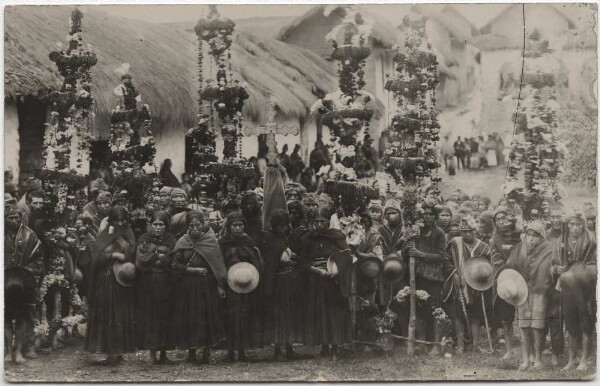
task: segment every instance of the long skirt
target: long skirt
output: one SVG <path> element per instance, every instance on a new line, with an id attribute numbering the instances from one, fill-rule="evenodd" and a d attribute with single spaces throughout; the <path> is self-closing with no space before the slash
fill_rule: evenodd
<path id="1" fill-rule="evenodd" d="M 135 283 L 136 313 L 135 321 L 136 341 L 137 348 L 142 350 L 157 349 L 167 349 L 173 346 L 170 341 L 170 337 L 172 329 L 171 321 L 172 311 L 172 281 L 170 275 L 166 272 L 157 272 L 139 273 Z"/>
<path id="2" fill-rule="evenodd" d="M 303 342 L 302 315 L 302 309 L 303 301 L 301 296 L 302 284 L 302 278 L 301 273 L 294 271 L 277 274 L 275 278 L 274 291 L 272 298 L 272 304 L 265 304 L 266 315 L 265 322 L 265 331 L 264 338 L 266 343 L 271 343 L 283 345 Z"/>
<path id="3" fill-rule="evenodd" d="M 330 344 L 334 344 L 338 345 L 351 342 L 353 338 L 350 308 L 348 299 L 343 296 L 339 284 L 335 281 L 329 278 L 322 277 L 315 273 L 308 273 L 306 292 L 306 299 L 304 317 L 304 335 L 305 343 L 309 345 Z"/>
<path id="4" fill-rule="evenodd" d="M 110 355 L 118 355 L 135 351 L 134 312 L 135 314 L 134 297 L 135 293 L 132 287 L 127 288 L 119 285 L 113 274 L 112 265 L 99 274 L 94 303 L 90 305 L 87 326 L 85 349 L 93 353 L 104 353 Z"/>
<path id="5" fill-rule="evenodd" d="M 262 313 L 263 308 L 262 305 L 261 286 L 247 294 L 240 294 L 229 289 L 227 293 L 227 314 L 226 318 L 227 332 L 227 342 L 229 350 L 239 350 L 244 349 L 259 348 L 263 346 Z"/>
<path id="6" fill-rule="evenodd" d="M 492 166 L 497 166 L 498 164 L 495 150 L 491 149 L 487 151 L 486 155 L 487 165 L 491 167 Z"/>
<path id="7" fill-rule="evenodd" d="M 218 293 L 218 283 L 212 275 L 201 276 L 189 273 L 185 273 L 183 277 L 175 283 L 173 290 L 172 336 L 171 341 L 174 346 L 183 349 L 191 349 L 212 346 L 225 338 L 224 325 L 222 315 L 221 299 Z"/>

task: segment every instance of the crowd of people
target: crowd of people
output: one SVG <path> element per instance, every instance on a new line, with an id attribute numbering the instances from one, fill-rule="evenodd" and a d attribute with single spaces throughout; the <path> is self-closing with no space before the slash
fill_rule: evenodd
<path id="1" fill-rule="evenodd" d="M 64 253 L 64 269 L 66 280 L 75 281 L 87 308 L 85 342 L 87 352 L 107 354 L 106 363 L 119 363 L 127 353 L 148 349 L 155 363 L 168 363 L 167 350 L 189 350 L 189 362 L 208 362 L 213 348 L 227 348 L 229 360 L 248 361 L 247 351 L 274 344 L 276 357 L 297 358 L 293 345 L 321 346 L 321 356 L 335 356 L 341 346 L 352 343 L 359 336 L 369 339 L 368 326 L 352 322 L 352 281 L 355 274 L 357 296 L 385 313 L 391 300 L 408 284 L 408 258 L 416 259 L 416 289 L 428 292 L 436 306 L 445 310 L 452 321 L 456 353 L 479 349 L 480 327 L 488 324 L 496 342 L 502 330 L 508 359 L 516 342 L 512 325 L 518 325 L 523 358 L 520 370 L 541 367 L 546 338 L 550 332 L 552 364 L 558 367 L 564 348 L 564 327 L 570 339 L 567 368 L 586 369 L 590 361 L 595 321 L 596 210 L 592 203 L 580 211 L 568 212 L 559 204 L 552 205 L 550 222 L 533 221 L 524 229 L 517 204 L 505 198 L 494 206 L 489 198 L 457 190 L 444 197 L 429 196 L 421 203 L 423 227 L 418 238 L 408 241 L 403 238 L 402 197 L 390 196 L 370 201 L 366 208 L 357 212 L 365 236 L 357 243 L 349 243 L 340 226 L 341 210 L 330 196 L 320 191 L 308 192 L 304 185 L 289 179 L 285 186 L 287 209 L 276 210 L 263 228 L 261 189 L 249 190 L 217 210 L 190 202 L 188 189 L 165 185 L 148 200 L 143 217 L 132 218 L 126 191 L 114 190 L 99 177 L 86 188 L 89 200 L 62 242 L 49 247 L 50 219 L 46 218 L 40 180 L 29 179 L 20 195 L 15 187 L 5 190 L 5 269 L 23 267 L 33 274 L 38 287 L 58 244 Z M 27 318 L 24 357 L 35 357 L 33 326 L 42 318 L 44 304 L 37 302 Z M 432 315 L 419 315 L 419 339 L 440 344 L 443 335 Z M 408 314 L 398 315 L 393 332 L 407 336 Z M 393 260 L 399 264 L 396 280 L 387 281 L 384 263 Z M 45 316 L 54 315 L 54 294 L 50 290 L 45 299 Z M 487 276 L 473 267 L 483 259 L 493 268 Z M 67 295 L 62 296 L 60 315 L 66 317 L 71 311 Z M 492 283 L 488 288 L 472 284 L 473 278 Z M 435 343 L 430 355 L 441 354 L 441 345 Z M 17 362 L 25 359 L 15 352 Z"/>

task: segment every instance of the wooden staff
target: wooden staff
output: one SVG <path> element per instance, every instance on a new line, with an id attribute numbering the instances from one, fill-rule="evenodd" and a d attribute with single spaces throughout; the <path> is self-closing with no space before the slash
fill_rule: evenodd
<path id="1" fill-rule="evenodd" d="M 416 324 L 416 294 L 415 271 L 415 258 L 411 256 L 409 260 L 410 294 L 410 313 L 409 322 L 408 333 L 407 356 L 415 356 L 415 346 Z"/>
<path id="2" fill-rule="evenodd" d="M 494 351 L 492 342 L 491 337 L 489 325 L 485 306 L 484 294 L 481 292 L 482 305 L 486 330 L 487 335 L 490 348 L 491 352 L 493 353 Z M 476 341 L 472 343 L 476 344 Z"/>
<path id="3" fill-rule="evenodd" d="M 356 283 L 356 268 L 353 263 L 351 274 L 351 288 L 350 299 L 351 319 L 352 331 L 353 335 L 357 336 L 356 327 L 356 320 L 357 306 Z M 354 339 L 352 343 L 352 348 L 354 348 Z"/>

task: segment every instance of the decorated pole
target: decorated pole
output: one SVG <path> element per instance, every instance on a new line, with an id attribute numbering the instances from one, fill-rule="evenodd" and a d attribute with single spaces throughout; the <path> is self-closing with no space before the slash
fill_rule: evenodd
<path id="1" fill-rule="evenodd" d="M 75 313 L 79 311 L 82 304 L 71 272 L 66 271 L 67 261 L 73 259 L 69 249 L 65 248 L 74 236 L 73 229 L 77 215 L 87 200 L 82 190 L 87 184 L 89 177 L 89 148 L 91 137 L 91 122 L 94 116 L 94 100 L 92 96 L 92 82 L 91 69 L 97 62 L 97 58 L 90 45 L 84 46 L 82 32 L 83 13 L 76 8 L 70 15 L 70 30 L 67 40 L 67 49 L 63 48 L 62 42 L 57 43 L 57 50 L 49 52 L 49 59 L 56 64 L 59 73 L 63 78 L 63 84 L 59 90 L 51 90 L 46 97 L 49 103 L 50 118 L 46 128 L 42 154 L 46 165 L 38 172 L 45 191 L 45 207 L 51 227 L 47 233 L 52 250 L 45 275 L 40 286 L 37 299 L 38 303 L 42 302 L 49 289 L 58 287 L 68 292 Z M 83 320 L 83 315 L 68 316 L 62 320 L 56 315 L 46 315 L 47 320 L 53 318 L 49 323 L 39 320 L 34 329 L 36 335 L 51 335 L 52 347 L 56 348 L 56 334 L 59 329 L 72 327 Z M 57 310 L 57 298 L 53 298 Z"/>
<path id="2" fill-rule="evenodd" d="M 382 162 L 386 171 L 404 191 L 402 199 L 404 228 L 402 238 L 412 250 L 423 226 L 419 212 L 418 201 L 428 195 L 439 195 L 440 191 L 437 185 L 441 179 L 437 174 L 438 167 L 436 143 L 439 139 L 440 127 L 437 120 L 435 92 L 438 83 L 436 58 L 426 40 L 425 29 L 426 18 L 422 17 L 414 19 L 408 16 L 403 19 L 402 27 L 405 31 L 405 41 L 403 47 L 395 47 L 393 59 L 395 66 L 395 75 L 386 81 L 385 89 L 393 93 L 397 105 L 397 109 L 391 121 L 391 131 L 394 139 L 387 145 Z M 415 354 L 416 331 L 416 294 L 415 273 L 416 265 L 415 258 L 411 256 L 409 260 L 410 308 L 407 353 L 411 357 Z M 424 186 L 425 179 L 429 179 L 430 183 L 428 187 Z"/>
<path id="3" fill-rule="evenodd" d="M 557 111 L 560 107 L 557 101 L 557 89 L 566 86 L 567 78 L 561 61 L 552 57 L 547 41 L 541 40 L 538 32 L 534 30 L 526 41 L 525 58 L 521 84 L 507 84 L 502 91 L 520 99 L 519 108 L 512 116 L 514 127 L 504 188 L 505 196 L 520 207 L 525 224 L 535 220 L 549 221 L 550 203 L 561 201 L 561 196 L 558 184 L 558 176 L 560 172 L 562 155 L 559 151 L 555 133 L 557 128 Z M 513 78 L 519 79 L 520 75 Z"/>
<path id="4" fill-rule="evenodd" d="M 240 192 L 246 181 L 254 176 L 254 167 L 242 157 L 242 136 L 243 118 L 242 109 L 249 96 L 242 84 L 233 76 L 231 60 L 231 48 L 235 23 L 229 19 L 221 17 L 215 5 L 211 5 L 208 16 L 199 20 L 195 28 L 199 40 L 198 51 L 199 77 L 199 116 L 198 126 L 187 133 L 193 138 L 194 167 L 193 174 L 195 175 L 194 194 L 196 200 L 200 197 L 205 199 L 209 197 L 212 204 L 233 199 Z M 215 128 L 218 124 L 224 144 L 222 163 L 218 163 L 214 150 L 215 144 Z M 211 70 L 208 78 L 205 79 L 204 72 L 205 65 Z M 204 60 L 204 51 L 208 52 L 208 58 Z M 215 69 L 213 74 L 213 64 Z"/>

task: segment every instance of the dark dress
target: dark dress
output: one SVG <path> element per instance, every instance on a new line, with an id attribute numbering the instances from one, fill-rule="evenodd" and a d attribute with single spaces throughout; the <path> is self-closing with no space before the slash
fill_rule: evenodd
<path id="1" fill-rule="evenodd" d="M 341 261 L 336 259 L 336 264 L 340 273 L 338 277 L 334 279 L 327 277 L 323 277 L 316 273 L 308 271 L 306 282 L 306 286 L 303 292 L 305 297 L 303 318 L 304 324 L 304 342 L 309 345 L 330 344 L 342 344 L 351 342 L 353 338 L 351 315 L 348 298 L 349 294 L 349 284 L 345 277 L 352 271 L 352 259 L 350 255 L 349 261 Z M 302 245 L 301 254 L 301 262 L 304 268 L 309 270 L 311 266 L 326 270 L 327 260 L 329 256 L 341 251 L 349 249 L 344 234 L 337 229 L 311 230 Z"/>
<path id="2" fill-rule="evenodd" d="M 253 291 L 246 294 L 236 293 L 228 287 L 227 296 L 227 337 L 229 350 L 237 350 L 263 347 L 263 340 L 262 319 L 263 315 L 262 286 L 259 279 L 259 286 Z M 220 238 L 219 242 L 227 270 L 237 262 L 246 262 L 254 265 L 262 276 L 263 265 L 261 256 L 252 239 L 246 233 L 239 237 L 235 237 L 230 234 L 226 234 Z"/>
<path id="3" fill-rule="evenodd" d="M 114 259 L 110 255 L 114 252 L 124 253 L 128 261 L 134 262 L 135 239 L 133 233 L 129 228 L 109 234 L 108 228 L 100 232 L 93 248 L 90 265 L 91 278 L 88 296 L 89 311 L 88 316 L 85 349 L 93 353 L 104 353 L 110 355 L 118 355 L 135 351 L 135 340 L 134 317 L 135 310 L 134 287 L 122 287 L 116 280 L 113 270 Z"/>
<path id="4" fill-rule="evenodd" d="M 193 242 L 187 234 L 181 237 L 176 245 L 172 263 L 173 275 L 175 280 L 173 298 L 173 335 L 172 340 L 175 346 L 182 348 L 200 348 L 216 345 L 225 338 L 225 333 L 222 308 L 222 300 L 218 292 L 218 287 L 225 288 L 226 284 L 226 270 L 218 243 L 215 235 L 211 228 L 200 240 Z M 187 267 L 194 268 L 208 268 L 208 274 L 203 276 L 185 271 Z"/>
<path id="5" fill-rule="evenodd" d="M 172 301 L 172 282 L 170 265 L 171 253 L 176 241 L 172 235 L 166 234 L 161 238 L 157 238 L 146 232 L 139 238 L 136 253 L 136 265 L 138 272 L 135 285 L 136 311 L 135 325 L 136 335 L 136 344 L 138 349 L 167 349 L 173 346 L 169 339 L 171 329 Z M 158 254 L 164 254 L 169 257 L 161 259 Z"/>
<path id="6" fill-rule="evenodd" d="M 259 243 L 259 248 L 264 261 L 263 288 L 265 316 L 263 321 L 265 342 L 284 345 L 302 342 L 302 311 L 301 304 L 302 276 L 297 266 L 295 259 L 285 263 L 281 262 L 281 256 L 288 246 L 288 242 L 285 237 L 280 236 L 272 232 L 264 232 Z"/>

